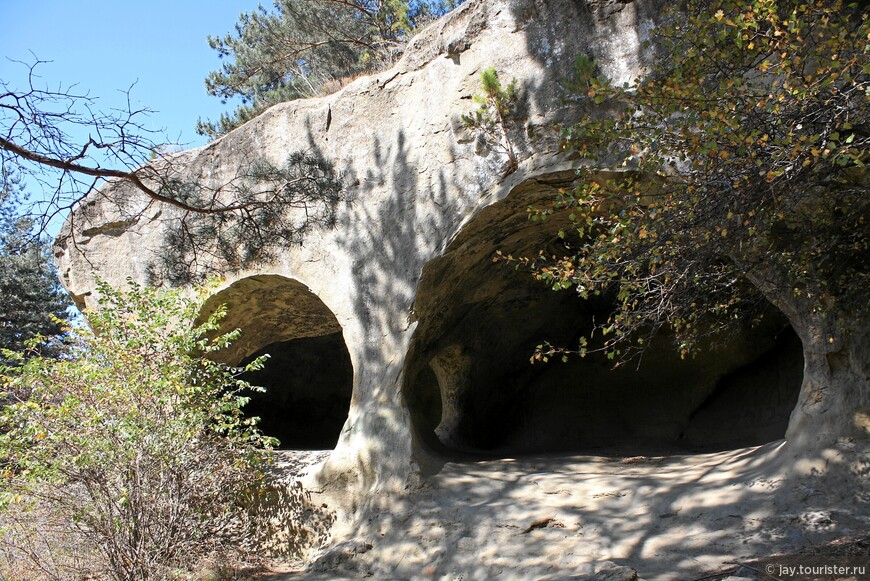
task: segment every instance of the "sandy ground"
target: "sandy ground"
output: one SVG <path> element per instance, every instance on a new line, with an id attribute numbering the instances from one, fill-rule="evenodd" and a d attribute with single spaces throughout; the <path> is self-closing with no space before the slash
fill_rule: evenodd
<path id="1" fill-rule="evenodd" d="M 865 535 L 870 531 L 870 461 L 867 454 L 828 455 L 815 463 L 783 470 L 782 442 L 764 446 L 712 454 L 659 457 L 544 457 L 451 463 L 400 497 L 370 499 L 366 520 L 335 528 L 333 543 L 310 568 L 270 577 L 276 581 L 374 578 L 410 580 L 559 579 L 595 572 L 606 560 L 635 569 L 641 579 L 686 581 L 729 569 L 760 556 L 803 552 L 838 538 Z M 806 473 L 802 477 L 786 476 L 796 468 Z"/>

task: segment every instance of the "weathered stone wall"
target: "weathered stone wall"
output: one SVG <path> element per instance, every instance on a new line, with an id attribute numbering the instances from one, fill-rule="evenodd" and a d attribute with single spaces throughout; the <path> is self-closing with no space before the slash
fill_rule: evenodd
<path id="1" fill-rule="evenodd" d="M 654 0 L 600 2 L 576 0 L 472 0 L 422 31 L 411 43 L 404 58 L 391 70 L 357 80 L 335 95 L 278 105 L 234 132 L 202 148 L 179 154 L 176 161 L 185 165 L 185 177 L 213 187 L 230 178 L 254 153 L 280 163 L 289 153 L 302 150 L 322 155 L 341 171 L 352 200 L 340 209 L 338 228 L 309 234 L 302 246 L 290 247 L 276 259 L 237 271 L 225 270 L 226 287 L 252 286 L 250 292 L 233 293 L 229 308 L 245 312 L 248 299 L 271 305 L 272 314 L 252 313 L 242 326 L 256 334 L 257 317 L 281 316 L 288 326 L 274 342 L 335 331 L 330 324 L 306 321 L 292 308 L 278 308 L 282 298 L 258 296 L 249 276 L 274 275 L 305 287 L 333 313 L 348 348 L 354 372 L 352 407 L 326 472 L 373 486 L 401 487 L 414 468 L 410 417 L 401 392 L 408 348 L 417 325 L 411 313 L 423 266 L 443 253 L 452 237 L 481 209 L 508 195 L 517 184 L 569 169 L 571 164 L 557 155 L 554 123 L 565 117 L 558 81 L 567 75 L 577 54 L 591 54 L 616 82 L 625 82 L 642 71 L 644 60 L 643 40 L 658 11 Z M 126 184 L 113 184 L 90 196 L 62 230 L 55 249 L 62 280 L 82 308 L 94 305 L 94 275 L 118 286 L 128 277 L 146 283 L 166 245 L 167 226 L 179 217 L 177 210 L 152 203 Z M 475 108 L 471 97 L 478 89 L 480 70 L 493 65 L 504 80 L 516 77 L 520 92 L 519 121 L 512 137 L 521 162 L 518 170 L 504 179 L 507 161 L 461 125 L 460 116 Z M 264 345 L 253 340 L 242 349 L 248 355 Z M 319 331 L 306 330 L 307 324 L 326 325 Z"/>

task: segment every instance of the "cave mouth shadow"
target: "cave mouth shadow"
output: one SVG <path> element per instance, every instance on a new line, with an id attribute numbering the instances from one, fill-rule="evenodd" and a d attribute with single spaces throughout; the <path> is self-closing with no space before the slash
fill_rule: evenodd
<path id="1" fill-rule="evenodd" d="M 650 343 L 639 365 L 635 361 L 614 369 L 613 362 L 599 354 L 542 364 L 529 363 L 537 345 L 549 340 L 553 345 L 575 346 L 580 336 L 588 336 L 595 322 L 606 320 L 614 306 L 603 296 L 582 302 L 573 292 L 554 292 L 527 273 L 492 259 L 496 251 L 526 257 L 554 244 L 567 221 L 554 214 L 545 226 L 527 219 L 526 208 L 568 184 L 575 176 L 556 174 L 524 181 L 505 198 L 483 209 L 457 234 L 443 255 L 429 262 L 423 270 L 414 307 L 418 323 L 406 363 L 403 394 L 410 413 L 417 448 L 429 456 L 453 459 L 498 458 L 544 455 L 655 456 L 716 452 L 763 444 L 783 439 L 804 378 L 802 343 L 781 313 L 771 305 L 758 325 L 743 324 L 716 348 L 706 348 L 694 357 L 682 358 L 672 337 L 663 332 Z"/>
<path id="2" fill-rule="evenodd" d="M 667 336 L 655 340 L 638 366 L 632 363 L 616 368 L 605 356 L 569 357 L 568 361 L 532 364 L 528 361 L 539 339 L 517 320 L 517 311 L 495 305 L 468 313 L 446 348 L 437 348 L 418 362 L 413 379 L 407 383 L 406 398 L 419 442 L 429 453 L 454 458 L 500 458 L 544 455 L 657 456 L 710 453 L 766 444 L 783 438 L 799 394 L 803 372 L 802 344 L 794 331 L 775 315 L 767 326 L 744 329 L 723 346 L 683 360 Z M 532 304 L 521 310 L 544 327 L 551 324 L 556 334 L 573 324 L 582 325 L 584 312 L 558 301 L 563 308 L 546 310 Z"/>
<path id="3" fill-rule="evenodd" d="M 260 356 L 269 355 L 262 370 L 241 373 L 240 378 L 252 385 L 264 387 L 266 392 L 251 391 L 243 394 L 251 399 L 242 410 L 246 417 L 260 417 L 259 427 L 264 434 L 278 439 L 281 450 L 323 450 L 334 449 L 349 413 L 354 381 L 354 370 L 342 328 L 332 310 L 301 281 L 275 274 L 260 274 L 239 279 L 210 297 L 205 303 L 197 322 L 201 323 L 222 305 L 226 307 L 226 314 L 214 335 L 240 330 L 239 337 L 228 347 L 208 356 L 233 367 L 243 367 Z"/>
<path id="4" fill-rule="evenodd" d="M 253 385 L 264 387 L 266 392 L 250 392 L 250 400 L 243 410 L 247 417 L 260 417 L 259 427 L 265 435 L 277 438 L 280 442 L 278 449 L 307 450 L 325 450 L 334 448 L 349 412 L 352 391 L 353 371 L 350 357 L 341 332 L 328 335 L 295 339 L 269 344 L 242 361 L 240 367 L 267 353 L 269 357 L 262 370 L 244 373 L 239 378 Z"/>

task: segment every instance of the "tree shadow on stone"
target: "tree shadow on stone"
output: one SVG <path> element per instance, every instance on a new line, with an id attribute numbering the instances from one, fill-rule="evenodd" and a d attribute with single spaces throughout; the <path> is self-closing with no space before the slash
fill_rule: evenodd
<path id="1" fill-rule="evenodd" d="M 263 158 L 242 161 L 237 176 L 213 189 L 185 179 L 168 179 L 166 187 L 173 195 L 191 204 L 200 204 L 217 198 L 225 200 L 223 212 L 201 213 L 165 207 L 164 240 L 161 254 L 149 265 L 148 274 L 151 283 L 167 282 L 176 285 L 194 282 L 206 275 L 241 270 L 254 264 L 269 262 L 287 247 L 301 245 L 306 235 L 317 229 L 327 229 L 335 227 L 340 203 L 347 201 L 346 190 L 340 175 L 320 153 L 299 151 L 291 154 L 279 165 Z"/>

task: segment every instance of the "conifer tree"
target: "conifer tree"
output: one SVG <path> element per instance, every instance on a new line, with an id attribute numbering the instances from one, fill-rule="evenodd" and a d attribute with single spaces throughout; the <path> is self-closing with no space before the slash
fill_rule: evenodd
<path id="1" fill-rule="evenodd" d="M 516 79 L 512 80 L 507 86 L 503 86 L 494 68 L 490 67 L 481 71 L 481 88 L 482 94 L 475 94 L 473 98 L 474 102 L 479 105 L 478 109 L 461 117 L 462 121 L 467 127 L 480 131 L 490 146 L 506 155 L 508 163 L 505 176 L 516 170 L 518 165 L 517 157 L 511 140 L 508 120 L 512 114 L 517 100 L 517 86 Z"/>
<path id="2" fill-rule="evenodd" d="M 222 115 L 218 121 L 199 121 L 197 127 L 199 134 L 216 137 L 230 131 L 276 103 L 317 95 L 330 85 L 340 84 L 343 79 L 389 66 L 401 56 L 404 45 L 418 27 L 459 4 L 460 0 L 422 0 L 411 2 L 404 0 L 275 0 L 273 11 L 261 6 L 255 11 L 241 14 L 233 32 L 220 37 L 208 37 L 208 43 L 225 61 L 220 70 L 211 72 L 205 80 L 208 93 L 224 100 L 239 96 L 243 102 L 233 113 Z"/>
<path id="3" fill-rule="evenodd" d="M 47 241 L 34 235 L 33 221 L 17 215 L 16 210 L 22 197 L 20 183 L 5 171 L 0 177 L 0 348 L 16 351 L 23 350 L 27 342 L 38 335 L 46 338 L 40 345 L 40 351 L 44 354 L 55 352 L 59 338 L 63 335 L 62 322 L 68 318 L 67 308 L 70 304 L 69 298 L 60 286 Z"/>

